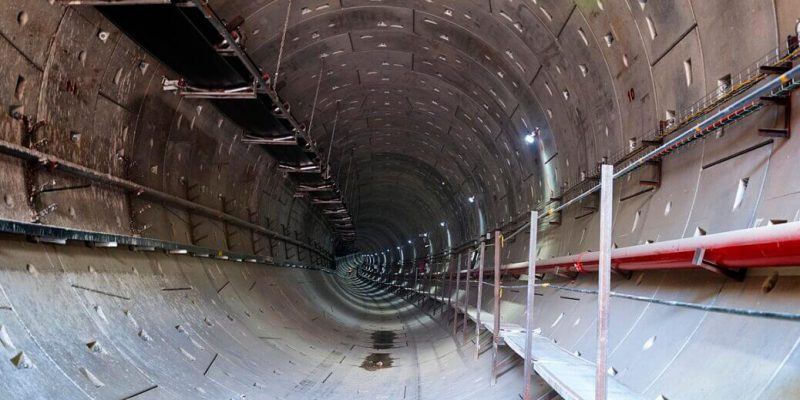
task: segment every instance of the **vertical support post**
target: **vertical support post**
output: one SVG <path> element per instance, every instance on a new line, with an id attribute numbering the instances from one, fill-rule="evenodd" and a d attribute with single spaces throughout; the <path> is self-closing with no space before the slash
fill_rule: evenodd
<path id="1" fill-rule="evenodd" d="M 411 292 L 411 298 L 413 302 L 415 297 L 417 293 L 417 286 L 418 278 L 419 268 L 415 263 L 414 268 L 414 279 L 413 286 Z"/>
<path id="2" fill-rule="evenodd" d="M 455 261 L 455 258 L 451 255 L 449 272 L 448 275 L 448 283 L 447 290 L 448 296 L 447 303 L 448 309 L 453 306 L 452 305 L 452 290 L 453 268 L 454 270 L 453 265 Z"/>
<path id="3" fill-rule="evenodd" d="M 227 222 L 223 220 L 222 222 L 223 230 L 223 237 L 224 241 L 225 249 L 229 251 L 232 251 L 230 240 L 231 234 L 230 228 Z M 226 198 L 222 195 L 220 195 L 219 198 L 221 202 L 221 211 L 224 213 L 228 213 Z"/>
<path id="4" fill-rule="evenodd" d="M 446 277 L 449 273 L 450 269 L 450 255 L 447 255 L 448 258 L 442 261 L 442 269 L 439 273 L 437 283 L 439 293 L 437 297 L 438 302 L 436 307 L 440 309 L 440 312 L 443 312 L 446 302 L 446 298 L 445 298 L 447 287 L 449 284 Z"/>
<path id="5" fill-rule="evenodd" d="M 464 325 L 463 334 L 463 340 L 466 344 L 468 329 L 467 330 L 468 323 L 468 318 L 469 314 L 468 313 L 469 301 L 470 279 L 470 275 L 471 271 L 469 259 L 467 263 L 465 282 L 464 312 L 463 317 L 463 327 Z"/>
<path id="6" fill-rule="evenodd" d="M 532 384 L 531 380 L 532 372 L 532 365 L 533 331 L 534 317 L 533 319 L 535 293 L 536 258 L 537 250 L 538 216 L 538 211 L 532 211 L 530 219 L 529 254 L 528 277 L 526 299 L 526 335 L 524 363 L 524 385 L 523 400 L 531 400 L 532 392 Z"/>
<path id="7" fill-rule="evenodd" d="M 282 242 L 284 251 L 285 261 L 289 261 L 290 260 L 288 243 L 284 240 Z M 282 232 L 284 236 L 288 236 L 288 231 L 285 225 L 281 224 L 281 226 Z"/>
<path id="8" fill-rule="evenodd" d="M 269 256 L 274 262 L 275 258 L 275 247 L 276 245 L 273 240 L 272 236 L 266 236 L 267 241 L 269 249 Z M 266 219 L 266 225 L 268 229 L 272 229 L 272 221 L 268 216 Z"/>
<path id="9" fill-rule="evenodd" d="M 261 247 L 260 249 L 257 243 L 261 240 L 254 229 L 250 229 L 251 247 L 254 255 L 260 255 Z M 249 208 L 247 208 L 248 216 L 248 221 L 252 223 L 257 224 L 257 213 Z"/>
<path id="10" fill-rule="evenodd" d="M 457 260 L 455 271 L 456 275 L 455 294 L 455 298 L 453 301 L 454 310 L 453 327 L 453 336 L 455 337 L 457 333 L 458 321 L 459 312 L 458 309 L 458 301 L 460 286 L 460 276 L 461 260 L 462 256 L 460 252 L 457 258 Z"/>
<path id="11" fill-rule="evenodd" d="M 479 265 L 476 310 L 476 317 L 475 336 L 476 348 L 475 359 L 479 358 L 481 347 L 480 341 L 481 321 L 482 293 L 484 277 L 485 259 L 485 246 L 486 242 L 482 241 L 480 245 Z M 487 233 L 487 239 L 489 239 L 489 235 Z"/>
<path id="12" fill-rule="evenodd" d="M 433 288 L 433 278 L 434 264 L 435 263 L 431 262 L 429 264 L 429 268 L 427 272 L 428 275 L 427 280 L 427 286 L 425 289 L 425 297 L 428 301 L 429 300 L 431 299 L 431 292 Z"/>
<path id="13" fill-rule="evenodd" d="M 614 174 L 612 165 L 603 165 L 601 171 L 600 208 L 600 237 L 598 279 L 597 350 L 595 400 L 605 400 L 607 396 L 607 342 L 611 271 L 611 261 L 613 212 L 613 184 Z"/>
<path id="14" fill-rule="evenodd" d="M 301 253 L 302 247 L 298 245 L 297 244 L 296 249 L 296 250 L 298 262 L 303 262 L 303 256 L 302 251 Z M 298 231 L 295 230 L 294 233 L 295 238 L 299 243 L 301 240 Z"/>
<path id="15" fill-rule="evenodd" d="M 493 309 L 494 319 L 492 346 L 492 365 L 491 380 L 490 385 L 495 386 L 497 379 L 497 367 L 498 349 L 500 341 L 500 323 L 501 319 L 500 310 L 502 292 L 501 285 L 501 264 L 502 242 L 502 234 L 499 229 L 494 232 L 495 237 L 494 252 L 494 305 Z"/>
<path id="16" fill-rule="evenodd" d="M 435 279 L 433 279 L 433 298 L 434 302 L 433 309 L 433 315 L 435 316 L 441 305 L 441 300 L 443 299 L 444 291 L 443 277 L 448 265 L 447 261 L 443 260 L 439 264 L 441 268 L 440 267 L 441 271 L 437 271 Z"/>
<path id="17" fill-rule="evenodd" d="M 426 287 L 426 275 L 428 271 L 427 266 L 429 264 L 423 263 L 423 267 L 422 274 L 419 284 L 420 288 L 419 287 L 418 292 L 419 298 L 418 296 L 419 307 L 423 306 L 426 299 L 425 295 L 423 294 L 424 290 Z"/>

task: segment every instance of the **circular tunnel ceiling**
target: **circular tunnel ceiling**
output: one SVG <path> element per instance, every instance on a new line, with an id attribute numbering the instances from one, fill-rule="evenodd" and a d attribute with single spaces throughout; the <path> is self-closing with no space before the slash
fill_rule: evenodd
<path id="1" fill-rule="evenodd" d="M 330 165 L 354 218 L 358 245 L 364 252 L 392 248 L 429 232 L 436 251 L 472 238 L 547 199 L 556 185 L 554 173 L 543 173 L 546 159 L 557 152 L 546 115 L 555 111 L 542 110 L 533 86 L 537 76 L 547 76 L 549 68 L 541 67 L 555 54 L 565 53 L 556 38 L 575 9 L 567 2 L 550 10 L 528 1 L 420 1 L 328 0 L 280 1 L 218 0 L 212 4 L 225 19 L 245 18 L 241 28 L 247 50 L 264 71 L 276 71 L 281 57 L 277 87 L 297 118 L 310 123 L 314 98 L 318 97 L 310 135 L 327 154 L 333 136 Z M 587 72 L 583 64 L 571 71 L 559 70 L 553 82 L 567 81 Z M 528 143 L 524 136 L 536 132 L 535 143 Z"/>

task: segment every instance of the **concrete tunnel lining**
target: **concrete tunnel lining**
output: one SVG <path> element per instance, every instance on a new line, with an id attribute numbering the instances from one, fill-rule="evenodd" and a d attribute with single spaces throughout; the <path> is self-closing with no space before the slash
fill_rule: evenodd
<path id="1" fill-rule="evenodd" d="M 452 268 L 457 252 L 468 258 L 475 239 L 499 227 L 508 232 L 532 208 L 545 210 L 592 181 L 598 164 L 641 149 L 662 124 L 677 124 L 726 86 L 746 81 L 787 51 L 787 36 L 796 35 L 800 6 L 792 1 L 529 1 L 469 0 L 415 1 L 211 0 L 208 5 L 226 21 L 234 21 L 256 66 L 271 75 L 282 56 L 276 93 L 298 123 L 310 125 L 307 135 L 314 157 L 245 142 L 242 137 L 271 138 L 287 129 L 271 110 L 257 116 L 231 112 L 245 104 L 191 98 L 163 90 L 162 78 L 178 79 L 195 60 L 161 58 L 141 31 L 158 30 L 114 7 L 68 6 L 59 1 L 12 0 L 0 13 L 0 100 L 8 112 L 0 114 L 0 139 L 35 156 L 0 155 L 0 219 L 159 241 L 202 251 L 187 255 L 85 246 L 74 240 L 62 246 L 28 241 L 24 235 L 4 233 L 0 240 L 0 382 L 0 398 L 71 399 L 274 399 L 338 398 L 433 399 L 520 398 L 523 385 L 522 361 L 505 345 L 498 351 L 513 362 L 492 387 L 490 353 L 475 357 L 475 340 L 490 343 L 490 330 L 476 337 L 470 320 L 453 336 L 452 311 L 423 295 L 465 297 L 465 289 L 425 278 Z M 797 94 L 789 92 L 787 104 L 777 102 L 615 182 L 614 245 L 624 247 L 798 221 L 795 143 L 787 133 L 797 128 Z M 609 374 L 644 399 L 796 398 L 800 327 L 795 322 L 721 314 L 611 298 Z M 642 271 L 612 278 L 613 290 L 658 299 L 790 313 L 798 308 L 796 267 L 749 269 L 742 283 L 699 269 Z M 595 359 L 596 296 L 537 287 L 536 331 L 578 358 Z M 596 251 L 600 227 L 593 197 L 550 217 L 539 230 L 538 257 L 544 259 Z M 327 170 L 357 233 L 351 241 L 325 211 L 333 209 L 298 187 L 319 184 L 286 170 L 287 160 L 317 163 Z M 525 281 L 517 273 L 503 275 L 502 321 L 525 325 Z M 404 279 L 388 274 L 399 271 L 423 276 L 416 295 L 405 295 L 364 278 L 376 259 L 386 281 Z M 542 281 L 586 290 L 597 287 L 594 274 L 545 274 Z M 502 263 L 527 259 L 525 231 L 502 247 Z M 562 398 L 539 376 L 534 376 L 534 399 Z M 493 291 L 483 288 L 483 312 L 492 313 Z M 92 172 L 94 179 L 65 170 L 70 163 Z M 223 74 L 227 85 L 240 79 L 229 65 Z M 474 280 L 466 301 L 478 303 Z M 286 43 L 280 44 L 289 3 Z M 102 184 L 99 175 L 123 184 Z"/>
<path id="2" fill-rule="evenodd" d="M 22 349 L 32 364 L 20 375 L 11 363 L 4 363 L 3 393 L 12 396 L 31 396 L 31 388 L 41 398 L 82 398 L 100 393 L 107 398 L 122 398 L 151 387 L 157 387 L 140 398 L 347 398 L 355 397 L 386 398 L 418 397 L 423 390 L 458 396 L 477 395 L 467 383 L 479 377 L 454 374 L 465 362 L 439 321 L 419 312 L 402 300 L 360 283 L 343 285 L 328 274 L 315 271 L 304 272 L 210 259 L 183 257 L 121 249 L 89 249 L 79 246 L 51 246 L 4 240 L 2 252 L 8 275 L 4 282 L 3 305 L 13 304 L 13 310 L 4 309 L 3 341 L 6 352 Z M 370 372 L 360 367 L 371 354 L 390 354 L 393 366 Z M 376 345 L 370 335 L 379 331 L 395 332 L 397 337 L 389 350 Z M 462 388 L 440 387 L 439 380 L 444 377 L 464 381 Z M 519 390 L 508 384 L 508 396 Z M 107 367 L 125 364 L 122 370 Z M 489 397 L 488 385 L 483 393 Z"/>

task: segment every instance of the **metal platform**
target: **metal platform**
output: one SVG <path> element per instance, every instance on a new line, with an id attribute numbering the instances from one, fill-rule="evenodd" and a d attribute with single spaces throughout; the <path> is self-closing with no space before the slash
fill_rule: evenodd
<path id="1" fill-rule="evenodd" d="M 589 400 L 594 399 L 595 391 L 595 379 L 596 369 L 595 364 L 573 354 L 558 345 L 548 338 L 540 335 L 534 335 L 533 348 L 532 352 L 534 360 L 532 364 L 534 371 L 565 399 L 570 400 Z M 644 398 L 615 379 L 608 377 L 608 399 L 617 400 L 642 399 Z M 525 332 L 502 332 L 501 334 L 506 344 L 520 356 L 524 357 L 525 347 Z"/>
<path id="2" fill-rule="evenodd" d="M 545 336 L 534 334 L 534 338 L 532 351 L 534 371 L 552 387 L 559 395 L 568 400 L 589 400 L 594 399 L 596 369 L 595 364 L 582 358 L 561 347 Z M 521 357 L 525 358 L 525 328 L 517 324 L 501 322 L 499 333 L 503 343 Z M 608 382 L 608 399 L 615 400 L 638 400 L 644 398 L 609 375 Z M 480 322 L 483 327 L 492 332 L 494 328 L 494 315 L 488 312 L 480 311 Z M 474 322 L 478 323 L 478 310 L 470 305 L 466 310 L 467 317 Z M 430 299 L 443 303 L 448 302 L 446 297 L 433 295 Z M 453 308 L 464 314 L 464 306 L 455 304 Z M 424 294 L 424 292 L 413 290 L 417 293 Z M 397 285 L 390 286 L 401 287 Z"/>

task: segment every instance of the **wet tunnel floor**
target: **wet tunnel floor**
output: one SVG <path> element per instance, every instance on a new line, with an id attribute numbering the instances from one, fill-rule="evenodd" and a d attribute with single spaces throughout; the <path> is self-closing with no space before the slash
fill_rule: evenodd
<path id="1" fill-rule="evenodd" d="M 374 349 L 382 350 L 383 349 L 389 349 L 394 347 L 395 341 L 397 338 L 397 334 L 393 331 L 379 330 L 377 331 L 373 331 L 371 335 L 372 343 Z"/>
<path id="2" fill-rule="evenodd" d="M 286 398 L 321 399 L 452 399 L 506 399 L 517 398 L 521 386 L 514 374 L 504 377 L 495 388 L 489 386 L 490 357 L 483 356 L 479 361 L 474 361 L 471 350 L 474 345 L 469 339 L 464 344 L 451 337 L 447 321 L 440 313 L 432 316 L 398 296 L 356 280 L 342 280 L 343 288 L 369 315 L 360 326 L 355 327 L 336 350 L 335 362 L 325 361 L 323 366 L 312 375 L 321 381 L 300 396 L 294 393 Z"/>
<path id="3" fill-rule="evenodd" d="M 399 311 L 397 307 L 409 307 L 403 300 L 390 296 L 380 290 L 363 284 L 357 281 L 342 281 L 343 288 L 355 303 L 359 304 L 365 314 L 361 324 L 345 334 L 346 340 L 340 342 L 340 346 L 333 350 L 332 354 L 309 373 L 305 381 L 308 387 L 299 387 L 285 398 L 320 399 L 420 399 L 420 381 L 419 360 L 409 324 L 417 324 L 417 320 L 405 321 L 407 312 Z M 433 328 L 437 325 L 429 320 L 424 324 Z M 439 337 L 445 332 L 439 331 Z"/>
<path id="4" fill-rule="evenodd" d="M 391 357 L 390 353 L 370 353 L 364 360 L 361 365 L 361 368 L 370 371 L 375 371 L 386 368 L 391 368 L 394 359 Z"/>
<path id="5" fill-rule="evenodd" d="M 360 368 L 370 371 L 375 371 L 386 368 L 391 368 L 394 360 L 389 352 L 378 352 L 374 353 L 371 353 L 365 357 Z M 395 348 L 395 342 L 397 335 L 394 331 L 384 330 L 377 330 L 372 332 L 371 336 L 372 342 L 372 348 L 378 350 L 383 350 Z"/>

